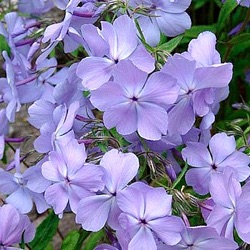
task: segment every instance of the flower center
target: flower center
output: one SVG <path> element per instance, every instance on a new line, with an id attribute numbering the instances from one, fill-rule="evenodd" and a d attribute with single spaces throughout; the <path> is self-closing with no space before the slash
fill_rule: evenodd
<path id="1" fill-rule="evenodd" d="M 217 168 L 217 166 L 213 163 L 211 166 L 213 170 L 216 170 Z"/>
<path id="2" fill-rule="evenodd" d="M 138 98 L 134 96 L 130 99 L 134 102 L 138 101 Z"/>

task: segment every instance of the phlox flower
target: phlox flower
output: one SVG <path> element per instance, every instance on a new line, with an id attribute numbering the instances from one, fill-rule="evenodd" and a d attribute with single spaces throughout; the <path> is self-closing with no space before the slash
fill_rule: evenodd
<path id="1" fill-rule="evenodd" d="M 18 10 L 24 13 L 35 14 L 39 14 L 47 12 L 53 7 L 54 7 L 53 1 L 51 0 L 19 0 L 18 3 Z"/>
<path id="2" fill-rule="evenodd" d="M 218 233 L 222 236 L 233 240 L 234 234 L 234 228 L 236 229 L 237 233 L 242 240 L 250 244 L 250 227 L 248 222 L 250 217 L 249 206 L 250 208 L 250 201 L 249 196 L 250 186 L 248 181 L 242 188 L 239 182 L 235 178 L 235 172 L 232 168 L 228 168 L 224 170 L 223 174 L 214 174 L 212 177 L 209 188 L 214 205 L 212 210 L 206 219 L 207 225 L 215 228 Z"/>
<path id="3" fill-rule="evenodd" d="M 76 71 L 77 76 L 81 78 L 83 86 L 88 89 L 93 90 L 98 88 L 110 79 L 113 74 L 115 69 L 122 60 L 128 59 L 139 69 L 148 73 L 154 71 L 154 59 L 146 50 L 143 46 L 139 44 L 134 23 L 128 16 L 122 15 L 115 20 L 113 24 L 103 21 L 101 24 L 102 28 L 101 30 L 93 25 L 83 25 L 81 29 L 82 31 L 82 36 L 84 40 L 85 48 L 88 52 L 90 56 L 83 59 L 79 64 Z"/>
<path id="4" fill-rule="evenodd" d="M 59 152 L 55 151 L 51 151 L 49 154 L 49 159 L 42 166 L 42 173 L 44 177 L 52 182 L 52 185 L 47 188 L 45 192 L 45 199 L 53 208 L 56 214 L 62 217 L 64 210 L 68 204 L 73 212 L 77 211 L 78 204 L 82 198 L 90 195 L 94 192 L 104 189 L 103 175 L 103 171 L 101 167 L 91 164 L 84 163 L 87 157 L 84 144 L 80 144 L 75 140 L 71 140 L 65 145 L 61 147 Z"/>
<path id="5" fill-rule="evenodd" d="M 118 193 L 125 188 L 128 183 L 134 178 L 137 173 L 139 166 L 139 162 L 137 157 L 132 153 L 123 153 L 113 148 L 112 150 L 104 154 L 101 160 L 100 164 L 104 169 L 105 177 L 104 175 L 105 186 L 104 190 L 98 194 L 84 198 L 81 200 L 78 206 L 76 218 L 77 223 L 81 223 L 84 229 L 90 231 L 98 231 L 104 226 L 106 222 L 114 229 L 118 227 L 118 216 L 121 211 L 118 207 L 116 202 Z"/>
<path id="6" fill-rule="evenodd" d="M 89 2 L 85 3 L 80 7 L 77 5 L 83 1 L 77 0 L 72 0 L 67 2 L 59 1 L 55 2 L 60 8 L 65 10 L 65 15 L 63 21 L 58 23 L 52 24 L 47 27 L 44 33 L 42 40 L 43 44 L 49 42 L 48 46 L 42 50 L 42 54 L 38 58 L 36 62 L 39 63 L 43 61 L 57 45 L 60 41 L 64 41 L 64 52 L 66 53 L 71 52 L 76 49 L 77 49 L 80 44 L 82 44 L 82 39 L 79 33 L 80 29 L 79 24 L 94 23 L 98 19 L 100 10 L 93 3 Z"/>
<path id="7" fill-rule="evenodd" d="M 75 102 L 71 103 L 71 105 L 67 108 L 65 104 L 64 105 L 60 105 L 53 111 L 52 120 L 43 124 L 40 129 L 40 135 L 34 142 L 34 146 L 37 151 L 41 153 L 45 153 L 54 150 L 60 150 L 60 145 L 64 145 L 71 140 L 75 138 L 74 136 L 74 132 L 72 129 L 73 123 L 77 112 L 79 108 L 79 102 Z M 45 108 L 52 108 L 53 105 L 46 102 L 43 111 L 50 111 Z M 35 123 L 38 125 L 40 124 Z"/>
<path id="8" fill-rule="evenodd" d="M 183 223 L 180 218 L 171 215 L 171 210 L 172 196 L 167 194 L 163 188 L 153 188 L 141 182 L 136 182 L 120 192 L 117 196 L 117 203 L 122 212 L 118 218 L 121 228 L 117 230 L 119 235 L 119 230 L 122 235 L 127 235 L 128 245 L 126 249 L 131 250 L 141 250 L 146 249 L 155 250 L 157 249 L 156 240 L 157 238 L 168 245 L 176 245 L 181 239 L 181 235 L 180 233 L 183 229 Z"/>
<path id="9" fill-rule="evenodd" d="M 4 170 L 0 170 L 0 192 L 9 196 L 4 200 L 10 204 L 17 208 L 20 213 L 27 213 L 31 211 L 33 206 L 33 202 L 35 203 L 38 213 L 42 213 L 48 209 L 49 207 L 44 198 L 43 193 L 50 184 L 41 174 L 41 170 L 39 166 L 35 166 L 31 167 L 22 173 L 21 174 L 20 168 L 19 149 L 17 149 L 15 155 L 15 161 L 14 161 L 16 172 L 13 174 Z"/>
<path id="10" fill-rule="evenodd" d="M 233 241 L 220 236 L 216 231 L 214 228 L 205 226 L 199 226 L 195 227 L 187 227 L 181 232 L 182 239 L 178 244 L 174 246 L 160 245 L 157 250 L 184 250 L 182 249 L 191 250 L 207 250 L 211 249 L 212 246 L 216 246 L 217 249 L 224 250 L 234 250 L 238 249 L 238 245 Z"/>
<path id="11" fill-rule="evenodd" d="M 186 174 L 185 178 L 188 185 L 192 186 L 196 192 L 200 194 L 204 194 L 208 193 L 209 189 L 208 189 L 211 177 L 214 173 L 222 173 L 225 168 L 230 167 L 234 169 L 237 174 L 236 178 L 239 181 L 244 181 L 249 177 L 250 173 L 250 168 L 248 167 L 250 160 L 248 156 L 243 153 L 236 150 L 236 144 L 235 140 L 233 136 L 228 136 L 224 133 L 218 133 L 211 138 L 209 142 L 209 150 L 203 143 L 199 142 L 193 142 L 187 143 L 187 147 L 182 150 L 182 156 L 185 161 L 194 168 L 189 169 Z"/>
<path id="12" fill-rule="evenodd" d="M 128 0 L 128 4 L 136 8 L 144 8 L 148 15 L 139 15 L 139 14 L 135 16 L 139 23 L 143 34 L 146 40 L 151 46 L 155 46 L 159 43 L 160 39 L 160 32 L 164 33 L 166 36 L 173 37 L 178 35 L 182 33 L 191 26 L 191 20 L 188 14 L 185 12 L 191 3 L 191 0 L 180 0 L 182 1 L 174 0 Z"/>
<path id="13" fill-rule="evenodd" d="M 153 73 L 147 80 L 147 74 L 136 67 L 128 60 L 124 60 L 117 65 L 114 74 L 114 81 L 108 82 L 96 90 L 91 92 L 90 102 L 100 110 L 104 112 L 104 124 L 108 129 L 115 127 L 120 134 L 125 135 L 131 134 L 137 130 L 140 136 L 146 139 L 153 140 L 159 140 L 161 136 L 167 134 L 168 124 L 168 115 L 166 109 L 168 105 L 174 103 L 178 94 L 178 87 L 174 79 L 167 75 L 159 72 Z"/>
<path id="14" fill-rule="evenodd" d="M 187 59 L 185 55 L 176 54 L 172 57 L 170 57 L 162 69 L 161 72 L 168 74 L 176 79 L 177 83 L 180 87 L 179 96 L 176 103 L 169 111 L 169 120 L 172 121 L 169 125 L 168 129 L 170 134 L 178 133 L 182 135 L 186 134 L 192 127 L 195 121 L 195 115 L 203 117 L 210 113 L 212 105 L 218 102 L 218 91 L 228 85 L 232 77 L 232 63 L 214 64 L 210 66 L 200 67 L 200 63 L 198 63 L 194 60 Z M 213 120 L 214 116 L 208 118 Z M 211 123 L 210 121 L 205 123 Z"/>
<path id="15" fill-rule="evenodd" d="M 20 243 L 21 243 L 23 237 L 25 243 L 26 242 L 31 242 L 35 235 L 35 228 L 33 224 L 29 220 L 28 216 L 20 214 L 12 205 L 8 204 L 1 206 L 0 207 L 0 219 L 1 217 L 0 224 L 0 250 L 17 250 L 22 248 L 13 247 L 13 245 Z"/>

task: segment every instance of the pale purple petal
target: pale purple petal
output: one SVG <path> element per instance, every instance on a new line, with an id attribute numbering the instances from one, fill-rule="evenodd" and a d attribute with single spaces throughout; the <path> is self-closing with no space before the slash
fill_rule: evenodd
<path id="1" fill-rule="evenodd" d="M 160 31 L 155 19 L 153 18 L 149 18 L 145 16 L 141 16 L 137 19 L 143 34 L 145 39 L 147 43 L 154 47 L 157 46 L 160 40 Z"/>
<path id="2" fill-rule="evenodd" d="M 84 164 L 86 160 L 87 156 L 85 149 L 85 145 L 84 144 L 80 144 L 76 141 L 78 140 L 70 140 L 65 146 L 61 148 L 62 154 L 64 160 L 66 165 L 68 166 L 68 170 L 67 172 L 69 176 L 70 176 L 81 168 Z"/>
<path id="3" fill-rule="evenodd" d="M 249 162 L 250 164 L 250 157 L 245 154 L 241 152 L 235 151 L 230 155 L 223 161 L 219 164 L 218 163 L 218 167 L 227 168 L 225 167 L 230 167 L 234 169 L 237 173 L 237 180 L 241 182 L 245 180 L 249 177 L 250 173 Z"/>
<path id="4" fill-rule="evenodd" d="M 115 20 L 113 24 L 113 27 L 117 35 L 117 51 L 112 52 L 111 53 L 114 59 L 118 59 L 119 58 L 121 60 L 126 58 L 136 49 L 137 45 L 137 40 L 136 29 L 134 24 L 132 20 L 126 15 L 122 15 L 116 19 Z M 111 50 L 112 51 L 112 47 Z"/>
<path id="5" fill-rule="evenodd" d="M 179 87 L 176 83 L 175 79 L 165 74 L 160 72 L 155 72 L 157 73 L 154 73 L 148 78 L 147 83 L 141 92 L 139 96 L 141 101 L 149 101 L 159 105 L 164 105 L 173 104 L 176 100 L 178 96 L 179 88 Z"/>
<path id="6" fill-rule="evenodd" d="M 115 65 L 114 62 L 109 59 L 105 58 L 93 57 L 87 57 L 89 58 L 84 58 L 78 65 L 76 72 L 77 76 L 81 78 L 82 80 L 82 85 L 86 88 L 92 90 L 99 88 L 102 85 L 106 82 L 108 82 L 112 74 L 112 71 Z"/>
<path id="7" fill-rule="evenodd" d="M 28 189 L 20 187 L 16 191 L 11 194 L 6 198 L 6 202 L 12 205 L 18 209 L 20 213 L 24 213 L 23 214 L 30 212 L 32 210 L 33 204 L 30 194 L 28 190 Z"/>
<path id="8" fill-rule="evenodd" d="M 53 112 L 55 108 L 55 105 L 52 103 L 48 101 L 42 100 L 38 100 L 31 105 L 28 110 L 29 116 L 28 120 L 30 124 L 39 129 L 46 123 L 51 121 L 53 116 Z"/>
<path id="9" fill-rule="evenodd" d="M 49 187 L 48 187 L 46 191 L 45 192 L 45 199 L 47 203 L 53 207 L 55 213 L 57 214 L 61 214 L 66 207 L 68 203 L 68 194 L 65 188 L 64 184 L 58 183 L 56 183 Z"/>
<path id="10" fill-rule="evenodd" d="M 226 237 L 226 238 L 233 239 L 233 218 L 232 214 L 233 210 L 216 205 L 215 205 L 206 222 L 208 226 L 214 227 L 219 234 Z"/>
<path id="11" fill-rule="evenodd" d="M 26 182 L 26 187 L 32 191 L 37 193 L 41 193 L 43 192 L 50 186 L 51 182 L 45 178 L 44 177 L 42 174 L 41 169 L 41 164 L 35 166 L 29 167 L 23 174 L 23 178 Z"/>
<path id="12" fill-rule="evenodd" d="M 125 103 L 121 103 L 110 108 L 105 112 L 103 117 L 104 123 L 105 126 L 109 129 L 116 127 L 118 133 L 125 135 L 130 134 L 136 131 L 137 127 L 138 119 L 138 114 L 136 106 L 137 105 L 133 102 L 129 103 L 128 101 Z"/>
<path id="13" fill-rule="evenodd" d="M 13 176 L 11 173 L 4 171 L 1 168 L 0 170 L 0 192 L 5 194 L 9 194 L 12 193 L 19 188 L 19 185 L 14 181 Z"/>
<path id="14" fill-rule="evenodd" d="M 81 200 L 78 206 L 76 217 L 76 222 L 81 224 L 84 230 L 93 231 L 95 232 L 98 231 L 102 228 L 103 228 L 108 218 L 112 201 L 111 196 L 109 195 L 95 195 L 97 196 L 92 196 L 84 198 Z"/>
<path id="15" fill-rule="evenodd" d="M 157 235 L 163 242 L 169 245 L 176 245 L 181 239 L 181 235 L 180 233 L 183 229 L 184 224 L 183 223 L 179 217 L 170 216 L 166 216 L 164 217 L 155 219 L 149 222 L 148 223 L 149 226 Z"/>
<path id="16" fill-rule="evenodd" d="M 188 52 L 191 54 L 192 58 L 193 58 L 201 64 L 201 66 L 210 66 L 214 64 L 218 64 L 221 63 L 220 55 L 219 54 L 215 47 L 216 43 L 216 37 L 213 33 L 209 31 L 205 31 L 205 32 L 200 33 L 196 40 L 195 39 L 191 40 L 188 46 Z"/>
<path id="17" fill-rule="evenodd" d="M 192 168 L 194 169 L 189 169 L 186 174 L 185 177 L 187 185 L 192 186 L 195 191 L 200 194 L 203 195 L 207 194 L 209 191 L 209 183 L 211 179 L 211 169 L 205 168 Z"/>
<path id="18" fill-rule="evenodd" d="M 100 190 L 103 190 L 104 186 L 103 177 L 103 170 L 101 166 L 99 166 L 91 164 L 86 164 L 76 172 L 75 173 L 71 172 L 70 174 L 70 164 L 68 167 L 69 175 L 68 177 L 72 183 L 73 184 L 82 187 L 87 190 L 89 190 L 93 192 L 96 192 Z"/>
<path id="19" fill-rule="evenodd" d="M 147 188 L 146 184 L 140 182 L 136 182 L 128 187 L 128 188 L 121 191 L 117 194 L 117 203 L 121 210 L 125 213 L 131 215 L 135 218 L 142 218 L 143 215 L 145 210 L 144 198 L 142 192 L 138 191 L 140 190 L 144 191 L 142 189 Z"/>
<path id="20" fill-rule="evenodd" d="M 139 162 L 137 157 L 132 153 L 127 153 L 125 154 L 115 149 L 112 149 L 112 150 L 104 154 L 104 155 L 101 160 L 100 165 L 104 167 L 107 172 L 108 176 L 107 175 L 106 188 L 111 192 L 115 192 L 122 189 L 134 178 L 137 173 L 139 166 Z"/>
<path id="21" fill-rule="evenodd" d="M 147 77 L 147 73 L 140 70 L 136 67 L 133 64 L 130 60 L 122 60 L 122 61 L 118 63 L 113 73 L 114 77 L 114 81 L 118 83 L 127 93 L 127 96 L 131 98 L 134 96 L 138 96 L 144 85 L 146 81 Z"/>
<path id="22" fill-rule="evenodd" d="M 183 135 L 187 133 L 192 127 L 195 121 L 195 116 L 190 98 L 184 98 L 178 102 L 168 113 L 169 117 L 169 121 L 168 128 L 169 134 L 172 135 L 176 133 Z M 175 125 L 178 124 L 178 126 Z"/>
<path id="23" fill-rule="evenodd" d="M 143 45 L 139 45 L 134 51 L 128 58 L 137 68 L 143 71 L 148 73 L 152 72 L 155 68 L 155 59 L 149 53 L 145 48 Z"/>
<path id="24" fill-rule="evenodd" d="M 209 168 L 211 167 L 212 161 L 211 156 L 207 148 L 203 143 L 197 142 L 189 142 L 191 143 L 187 143 L 187 147 L 182 150 L 182 156 L 185 161 L 187 161 L 188 164 L 194 167 Z"/>
<path id="25" fill-rule="evenodd" d="M 233 74 L 232 67 L 233 67 L 231 63 L 223 63 L 225 64 L 212 65 L 214 66 L 207 67 L 197 68 L 194 74 L 195 83 L 196 87 L 195 87 L 198 91 L 198 89 L 211 88 L 211 87 L 218 88 L 226 87 L 228 85 L 232 78 L 232 72 Z"/>
<path id="26" fill-rule="evenodd" d="M 109 108 L 121 103 L 129 101 L 128 100 L 125 96 L 126 92 L 125 91 L 119 84 L 112 82 L 108 82 L 102 86 L 98 89 L 91 92 L 90 102 L 91 100 L 91 102 L 94 106 L 102 111 L 106 111 Z"/>
<path id="27" fill-rule="evenodd" d="M 159 188 L 150 189 L 145 195 L 145 199 L 146 207 L 144 212 L 145 214 L 145 219 L 148 221 L 154 221 L 161 217 L 168 215 L 172 214 L 171 213 L 172 196 L 167 194 L 165 190 L 164 189 L 159 187 Z"/>
<path id="28" fill-rule="evenodd" d="M 191 61 L 185 58 L 181 55 L 180 54 L 176 54 L 172 57 L 170 57 L 164 66 L 161 71 L 177 79 L 177 82 L 184 91 L 188 93 L 189 89 L 194 89 L 193 77 L 196 67 L 196 63 L 195 61 Z M 181 75 L 180 72 L 180 68 L 181 70 Z"/>
<path id="29" fill-rule="evenodd" d="M 101 57 L 108 53 L 108 45 L 106 41 L 100 36 L 98 28 L 91 24 L 85 24 L 81 26 L 81 30 L 83 38 L 86 43 L 86 49 L 91 56 Z"/>
<path id="30" fill-rule="evenodd" d="M 189 16 L 186 12 L 173 14 L 161 11 L 156 11 L 156 15 L 158 15 L 160 16 L 156 18 L 157 23 L 162 33 L 163 33 L 167 36 L 173 37 L 178 35 L 182 33 L 191 27 L 191 20 Z"/>
<path id="31" fill-rule="evenodd" d="M 143 250 L 148 249 L 153 250 L 157 250 L 157 247 L 152 233 L 150 229 L 146 227 L 142 226 L 136 234 L 132 239 L 129 244 L 128 249 L 133 250 Z"/>
<path id="32" fill-rule="evenodd" d="M 213 157 L 213 161 L 217 164 L 221 163 L 224 160 L 231 154 L 236 150 L 236 143 L 234 137 L 235 136 L 227 136 L 227 134 L 225 133 L 217 133 L 211 138 L 209 144 L 209 148 Z"/>
<path id="33" fill-rule="evenodd" d="M 40 194 L 33 192 L 32 194 L 32 198 L 36 206 L 37 211 L 39 214 L 44 212 L 48 209 L 50 208 L 50 207 L 45 200 L 44 195 L 40 193 Z"/>
<path id="34" fill-rule="evenodd" d="M 146 139 L 151 140 L 157 140 L 161 139 L 161 136 L 167 134 L 168 124 L 168 115 L 166 111 L 164 109 L 157 105 L 150 103 L 146 102 L 142 102 L 137 105 L 138 125 L 138 132 L 140 136 Z"/>
<path id="35" fill-rule="evenodd" d="M 57 182 L 64 181 L 64 178 L 67 174 L 67 167 L 61 155 L 54 151 L 51 151 L 49 155 L 49 161 L 46 161 L 42 166 L 42 173 L 45 178 L 51 181 Z"/>

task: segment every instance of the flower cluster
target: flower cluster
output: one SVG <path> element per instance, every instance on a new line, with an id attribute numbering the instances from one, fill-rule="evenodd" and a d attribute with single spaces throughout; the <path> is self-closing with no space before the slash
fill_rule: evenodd
<path id="1" fill-rule="evenodd" d="M 0 208 L 0 249 L 9 249 L 33 241 L 35 230 L 27 215 L 34 207 L 39 215 L 50 209 L 61 219 L 68 212 L 75 214 L 75 222 L 81 225 L 82 230 L 93 232 L 104 231 L 106 237 L 95 250 L 127 250 L 210 249 L 212 245 L 220 249 L 236 250 L 241 242 L 250 243 L 250 225 L 244 222 L 250 218 L 250 197 L 249 193 L 250 159 L 246 153 L 249 146 L 249 139 L 243 131 L 244 147 L 239 148 L 237 137 L 216 131 L 214 125 L 221 103 L 229 96 L 229 85 L 233 75 L 233 63 L 221 59 L 216 36 L 212 31 L 204 31 L 188 41 L 187 48 L 172 54 L 164 49 L 164 39 L 175 37 L 165 44 L 175 43 L 191 25 L 191 20 L 186 11 L 191 4 L 191 0 L 170 1 L 140 0 L 89 1 L 85 0 L 47 0 L 31 1 L 19 0 L 17 8 L 26 15 L 13 12 L 6 13 L 0 25 L 0 38 L 7 43 L 7 48 L 2 51 L 4 76 L 0 78 L 0 156 L 3 164 L 0 169 L 0 196 L 3 204 Z M 28 109 L 28 121 L 37 131 L 33 144 L 34 150 L 25 153 L 22 146 L 26 144 L 26 138 L 11 138 L 10 126 L 16 121 L 16 114 L 25 105 Z M 54 7 L 60 9 L 64 16 L 62 21 L 48 25 L 41 16 Z M 24 162 L 34 151 L 40 155 L 31 164 Z M 6 160 L 8 147 L 14 149 L 13 162 Z M 241 5 L 249 7 L 248 1 L 237 2 Z M 200 216 L 193 222 L 192 216 Z M 238 233 L 240 240 L 233 236 Z"/>

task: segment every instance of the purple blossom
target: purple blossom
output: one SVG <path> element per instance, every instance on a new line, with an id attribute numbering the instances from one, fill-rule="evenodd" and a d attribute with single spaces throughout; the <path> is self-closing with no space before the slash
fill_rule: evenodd
<path id="1" fill-rule="evenodd" d="M 156 250 L 157 248 L 155 239 L 159 238 L 163 242 L 168 245 L 176 245 L 181 239 L 180 233 L 183 229 L 183 223 L 180 218 L 171 215 L 171 208 L 172 196 L 167 194 L 163 188 L 153 188 L 141 182 L 137 182 L 120 192 L 117 197 L 117 203 L 122 212 L 118 218 L 121 228 L 122 235 L 127 235 L 128 239 L 128 249 L 132 250 L 147 249 Z M 117 230 L 118 234 L 120 229 Z"/>
<path id="2" fill-rule="evenodd" d="M 40 129 L 40 135 L 34 142 L 34 146 L 37 151 L 41 153 L 45 153 L 51 150 L 60 150 L 60 145 L 65 145 L 71 140 L 75 138 L 74 133 L 72 129 L 74 119 L 79 108 L 79 102 L 73 102 L 67 109 L 66 105 L 61 105 L 56 108 L 53 112 L 53 120 L 42 125 Z"/>
<path id="3" fill-rule="evenodd" d="M 49 208 L 48 204 L 45 201 L 43 195 L 45 188 L 51 184 L 47 180 L 42 177 L 39 167 L 31 167 L 22 173 L 21 174 L 20 169 L 19 148 L 15 155 L 15 163 L 14 161 L 16 171 L 14 175 L 12 173 L 2 170 L 0 172 L 0 192 L 8 195 L 6 202 L 12 205 L 18 209 L 20 213 L 27 213 L 31 211 L 33 206 L 33 202 L 35 203 L 38 213 L 42 213 Z"/>
<path id="4" fill-rule="evenodd" d="M 46 48 L 42 50 L 43 53 L 39 56 L 36 62 L 39 63 L 43 61 L 57 45 L 60 41 L 64 41 L 64 51 L 67 53 L 77 49 L 78 46 L 82 44 L 82 39 L 79 33 L 80 29 L 79 24 L 82 25 L 88 23 L 94 23 L 98 19 L 100 10 L 93 4 L 91 2 L 85 3 L 80 7 L 78 7 L 78 4 L 83 1 L 77 0 L 72 0 L 67 3 L 66 7 L 62 2 L 59 4 L 62 9 L 65 9 L 65 16 L 62 22 L 53 24 L 47 27 L 44 34 L 42 41 L 44 43 L 50 42 Z"/>
<path id="5" fill-rule="evenodd" d="M 90 56 L 82 60 L 78 65 L 76 73 L 82 79 L 82 83 L 85 88 L 92 90 L 97 89 L 106 82 L 109 81 L 111 76 L 113 75 L 116 68 L 122 60 L 128 59 L 139 69 L 148 73 L 154 71 L 154 59 L 146 50 L 143 46 L 138 44 L 138 39 L 136 33 L 135 26 L 132 20 L 127 15 L 122 15 L 114 21 L 113 25 L 107 22 L 101 22 L 102 30 L 100 30 L 96 27 L 92 25 L 83 25 L 81 29 L 83 38 L 84 40 L 85 48 L 88 52 Z"/>
<path id="6" fill-rule="evenodd" d="M 178 35 L 182 33 L 191 27 L 191 21 L 189 15 L 185 11 L 189 6 L 191 4 L 191 0 L 184 0 L 178 1 L 172 0 L 168 1 L 164 0 L 130 0 L 128 4 L 135 8 L 139 8 L 141 7 L 147 11 L 147 15 L 135 15 L 140 25 L 140 27 L 146 40 L 151 46 L 155 46 L 159 43 L 160 39 L 160 32 L 164 33 L 166 36 L 173 37 Z"/>
<path id="7" fill-rule="evenodd" d="M 250 187 L 249 183 L 245 184 L 242 188 L 239 182 L 235 178 L 235 171 L 230 168 L 225 169 L 223 174 L 214 174 L 211 180 L 209 189 L 210 189 L 211 196 L 215 204 L 211 212 L 207 218 L 206 221 L 209 226 L 214 227 L 219 234 L 229 239 L 233 239 L 233 231 L 234 226 L 240 238 L 242 238 L 245 242 L 250 243 L 250 228 L 247 222 L 250 216 L 249 209 L 250 204 L 249 195 Z"/>
<path id="8" fill-rule="evenodd" d="M 121 211 L 117 205 L 116 198 L 119 192 L 126 187 L 127 184 L 134 178 L 137 173 L 139 167 L 139 163 L 138 159 L 134 154 L 130 153 L 125 154 L 115 149 L 113 149 L 105 154 L 101 160 L 100 165 L 105 169 L 105 175 L 104 179 L 105 183 L 105 187 L 100 194 L 92 196 L 87 197 L 82 199 L 78 206 L 76 219 L 77 223 L 81 223 L 84 229 L 90 231 L 98 231 L 104 226 L 107 220 L 108 225 L 115 229 L 119 226 L 118 221 L 118 217 Z"/>
<path id="9" fill-rule="evenodd" d="M 75 140 L 70 140 L 65 146 L 61 146 L 60 151 L 51 151 L 49 154 L 49 160 L 42 165 L 42 173 L 45 178 L 53 182 L 54 183 L 45 190 L 45 199 L 53 208 L 56 214 L 62 217 L 64 210 L 69 203 L 71 210 L 76 213 L 78 204 L 83 197 L 90 196 L 94 192 L 104 189 L 103 174 L 104 176 L 102 168 L 92 164 L 85 163 L 87 155 L 86 153 L 84 144 L 80 144 Z"/>
<path id="10" fill-rule="evenodd" d="M 131 134 L 137 130 L 140 136 L 146 139 L 153 140 L 159 140 L 161 136 L 167 134 L 168 124 L 168 115 L 166 109 L 167 105 L 174 103 L 177 97 L 178 92 L 178 88 L 174 79 L 167 75 L 159 72 L 153 73 L 147 80 L 147 74 L 136 67 L 128 60 L 124 60 L 117 65 L 114 74 L 114 81 L 108 82 L 95 91 L 92 91 L 90 100 L 93 105 L 102 111 L 104 111 L 104 124 L 108 129 L 115 127 L 120 134 L 125 135 Z"/>
<path id="11" fill-rule="evenodd" d="M 51 0 L 19 0 L 18 3 L 18 7 L 19 11 L 20 11 L 24 13 L 35 14 L 39 14 L 47 12 L 53 7 L 54 7 L 53 1 Z"/>
<path id="12" fill-rule="evenodd" d="M 217 96 L 218 96 L 217 91 L 227 86 L 232 78 L 232 63 L 216 64 L 205 67 L 200 67 L 200 63 L 196 62 L 197 61 L 187 59 L 185 55 L 175 54 L 173 57 L 169 58 L 167 62 L 162 69 L 161 72 L 168 74 L 177 79 L 177 83 L 180 87 L 179 96 L 175 105 L 169 110 L 169 120 L 171 121 L 168 128 L 170 135 L 177 133 L 184 135 L 190 130 L 194 123 L 196 115 L 203 117 L 209 114 L 214 103 L 218 103 Z M 176 123 L 180 125 L 176 127 Z"/>
<path id="13" fill-rule="evenodd" d="M 169 246 L 163 245 L 158 247 L 158 250 L 180 250 L 184 249 L 189 250 L 206 250 L 211 249 L 211 246 L 216 246 L 217 249 L 224 250 L 234 250 L 238 249 L 238 245 L 233 241 L 220 236 L 219 235 L 214 228 L 210 227 L 202 226 L 199 226 L 195 227 L 187 227 L 181 232 L 182 239 L 177 245 L 173 246 Z"/>
<path id="14" fill-rule="evenodd" d="M 209 142 L 209 150 L 202 142 L 193 142 L 187 143 L 187 147 L 182 150 L 182 156 L 185 161 L 190 165 L 194 167 L 188 170 L 185 177 L 187 184 L 191 186 L 200 194 L 204 194 L 208 193 L 209 189 L 208 189 L 211 177 L 214 173 L 222 173 L 224 169 L 230 167 L 234 169 L 237 174 L 236 178 L 240 181 L 244 181 L 249 177 L 250 173 L 250 168 L 248 167 L 250 160 L 248 156 L 243 153 L 236 150 L 236 144 L 235 140 L 233 136 L 228 136 L 224 133 L 218 133 L 211 138 Z"/>
<path id="15" fill-rule="evenodd" d="M 35 228 L 33 224 L 32 225 L 28 217 L 28 216 L 20 214 L 19 213 L 12 205 L 8 204 L 1 207 L 0 208 L 0 229 L 1 227 L 0 236 L 0 249 L 6 250 L 17 249 L 22 249 L 20 248 L 13 248 L 12 246 L 16 244 L 21 243 L 23 236 L 24 242 L 31 242 L 35 235 Z"/>

